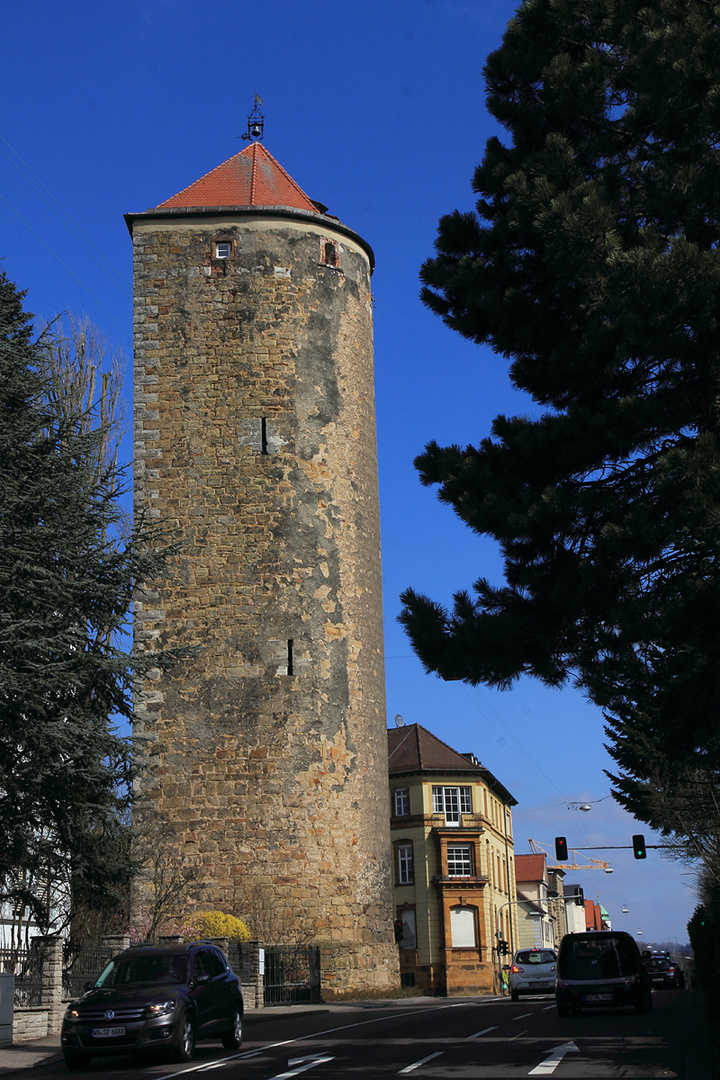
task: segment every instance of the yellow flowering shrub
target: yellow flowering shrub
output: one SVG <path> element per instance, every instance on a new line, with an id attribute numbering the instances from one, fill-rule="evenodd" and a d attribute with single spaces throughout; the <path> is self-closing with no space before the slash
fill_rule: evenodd
<path id="1" fill-rule="evenodd" d="M 209 911 L 195 914 L 189 918 L 183 928 L 183 936 L 190 939 L 205 938 L 224 938 L 235 941 L 247 941 L 250 936 L 250 932 L 244 921 L 232 915 L 219 911 Z"/>

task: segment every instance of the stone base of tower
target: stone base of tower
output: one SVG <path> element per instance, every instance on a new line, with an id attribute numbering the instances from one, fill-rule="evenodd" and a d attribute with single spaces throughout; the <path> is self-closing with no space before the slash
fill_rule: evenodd
<path id="1" fill-rule="evenodd" d="M 347 995 L 360 996 L 365 992 L 373 993 L 400 990 L 400 978 L 398 949 L 395 943 L 360 944 L 341 942 L 317 941 L 320 948 L 321 980 L 321 992 L 324 1001 L 331 1001 L 335 997 L 342 997 Z"/>

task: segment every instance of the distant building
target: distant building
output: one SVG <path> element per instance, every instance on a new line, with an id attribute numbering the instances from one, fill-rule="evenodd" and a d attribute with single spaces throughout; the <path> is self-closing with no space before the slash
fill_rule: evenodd
<path id="1" fill-rule="evenodd" d="M 518 802 L 494 775 L 471 754 L 460 754 L 418 724 L 388 730 L 392 846 L 402 984 L 419 986 L 427 993 L 465 994 L 490 993 L 498 989 L 497 976 L 504 941 L 510 952 L 517 942 L 515 877 L 511 809 Z"/>
<path id="2" fill-rule="evenodd" d="M 591 930 L 602 931 L 611 929 L 611 920 L 609 914 L 599 902 L 595 902 L 591 900 L 584 900 L 585 922 L 585 930 Z"/>
<path id="3" fill-rule="evenodd" d="M 574 884 L 566 883 L 565 888 L 566 903 L 565 906 L 567 925 L 567 932 L 572 933 L 582 932 L 586 930 L 584 893 L 582 887 L 578 884 Z"/>
<path id="4" fill-rule="evenodd" d="M 554 880 L 551 887 L 545 853 L 517 855 L 515 859 L 518 903 L 518 948 L 546 947 L 556 948 L 559 941 L 556 905 L 551 904 L 551 899 L 557 895 Z"/>

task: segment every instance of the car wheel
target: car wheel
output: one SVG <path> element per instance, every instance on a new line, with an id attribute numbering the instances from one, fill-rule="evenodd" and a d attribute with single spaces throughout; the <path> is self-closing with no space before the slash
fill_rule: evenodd
<path id="1" fill-rule="evenodd" d="M 558 1005 L 557 1010 L 559 1016 L 565 1018 L 569 1017 L 571 1015 L 571 1011 L 570 1007 L 566 1006 L 562 1006 Z"/>
<path id="2" fill-rule="evenodd" d="M 222 1044 L 224 1048 L 230 1050 L 239 1048 L 242 1042 L 243 1026 L 242 1013 L 237 1009 L 234 1014 L 232 1027 L 228 1030 L 222 1033 L 221 1038 Z"/>
<path id="3" fill-rule="evenodd" d="M 89 1067 L 90 1057 L 86 1055 L 76 1054 L 65 1054 L 65 1061 L 67 1068 L 71 1071 L 83 1071 Z"/>
<path id="4" fill-rule="evenodd" d="M 519 999 L 519 994 L 516 990 L 512 990 L 511 993 L 511 997 L 512 1001 L 517 1002 Z"/>
<path id="5" fill-rule="evenodd" d="M 195 1042 L 194 1027 L 192 1017 L 186 1013 L 181 1018 L 179 1028 L 179 1038 L 175 1053 L 175 1059 L 180 1062 L 189 1062 L 193 1058 Z"/>

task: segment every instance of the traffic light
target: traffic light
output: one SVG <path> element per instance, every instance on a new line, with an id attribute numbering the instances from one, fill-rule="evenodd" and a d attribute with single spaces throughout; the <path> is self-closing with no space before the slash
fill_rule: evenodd
<path id="1" fill-rule="evenodd" d="M 555 853 L 557 861 L 568 861 L 568 852 L 567 841 L 565 837 L 555 837 Z"/>
<path id="2" fill-rule="evenodd" d="M 635 834 L 632 838 L 632 844 L 635 859 L 645 859 L 646 857 L 645 836 L 641 834 Z"/>

